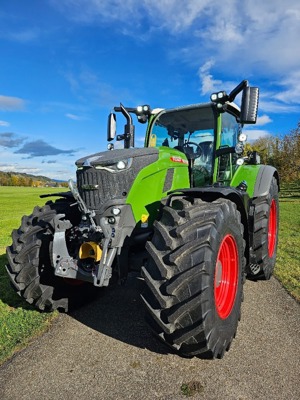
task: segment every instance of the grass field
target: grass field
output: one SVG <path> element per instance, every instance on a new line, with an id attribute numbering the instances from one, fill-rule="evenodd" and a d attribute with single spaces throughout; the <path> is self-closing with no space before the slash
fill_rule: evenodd
<path id="1" fill-rule="evenodd" d="M 11 242 L 10 234 L 12 230 L 20 226 L 21 219 L 24 214 L 30 215 L 35 205 L 44 205 L 45 199 L 38 198 L 40 194 L 59 192 L 65 190 L 54 188 L 37 188 L 15 187 L 0 187 L 0 363 L 11 356 L 15 351 L 22 348 L 34 337 L 47 329 L 51 321 L 58 313 L 44 314 L 35 310 L 18 296 L 10 287 L 8 276 L 4 267 L 6 262 L 5 249 Z"/>
<path id="2" fill-rule="evenodd" d="M 296 198 L 280 198 L 280 216 L 279 239 L 279 243 L 277 255 L 277 259 L 274 274 L 276 277 L 290 293 L 294 297 L 300 302 L 300 197 Z"/>
<path id="3" fill-rule="evenodd" d="M 42 188 L 0 187 L 0 364 L 10 357 L 14 352 L 22 348 L 37 335 L 46 330 L 57 313 L 44 314 L 37 311 L 24 301 L 11 289 L 8 277 L 4 267 L 6 262 L 5 249 L 11 242 L 10 234 L 12 230 L 19 227 L 22 216 L 30 214 L 35 205 L 44 205 L 45 199 L 39 199 L 39 194 L 58 192 L 62 189 Z M 274 275 L 281 281 L 283 285 L 296 299 L 300 301 L 300 250 L 299 246 L 300 240 L 300 199 L 280 199 L 280 223 L 278 257 Z"/>

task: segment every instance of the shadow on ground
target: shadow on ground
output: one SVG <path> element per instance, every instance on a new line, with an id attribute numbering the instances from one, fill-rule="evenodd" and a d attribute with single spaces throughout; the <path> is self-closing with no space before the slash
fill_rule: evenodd
<path id="1" fill-rule="evenodd" d="M 70 316 L 85 325 L 103 334 L 136 347 L 146 348 L 153 352 L 161 354 L 167 354 L 173 351 L 166 347 L 153 336 L 150 329 L 145 320 L 145 309 L 141 299 L 140 294 L 143 290 L 143 281 L 139 279 L 138 273 L 129 275 L 126 285 L 122 286 L 113 286 L 105 289 L 99 288 L 99 294 L 95 300 L 69 313 Z M 29 304 L 18 295 L 11 286 L 5 267 L 7 261 L 6 254 L 0 255 L 0 301 L 10 307 L 36 311 L 34 307 Z"/>
<path id="2" fill-rule="evenodd" d="M 150 329 L 145 320 L 145 308 L 140 295 L 143 290 L 143 281 L 139 278 L 138 274 L 134 273 L 129 275 L 127 282 L 124 286 L 115 286 L 107 288 L 103 296 L 92 303 L 77 310 L 71 313 L 70 316 L 89 327 L 103 334 L 136 347 L 145 348 L 153 352 L 161 354 L 167 354 L 173 352 L 163 344 L 152 334 Z"/>

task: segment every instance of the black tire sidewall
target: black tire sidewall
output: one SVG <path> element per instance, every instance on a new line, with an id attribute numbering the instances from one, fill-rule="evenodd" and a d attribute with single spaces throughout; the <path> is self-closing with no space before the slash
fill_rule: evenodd
<path id="1" fill-rule="evenodd" d="M 208 307 L 211 311 L 211 312 L 206 320 L 206 325 L 205 327 L 207 331 L 212 331 L 211 340 L 216 340 L 220 337 L 220 341 L 227 340 L 229 336 L 234 336 L 240 317 L 243 288 L 244 250 L 243 238 L 241 235 L 240 225 L 234 217 L 231 214 L 228 219 L 219 225 L 216 237 L 212 238 L 211 245 L 213 257 L 208 264 L 210 273 L 209 280 L 209 288 L 206 292 L 206 299 Z M 217 258 L 222 241 L 227 235 L 231 235 L 234 238 L 236 246 L 238 258 L 238 265 L 237 284 L 235 297 L 231 312 L 225 319 L 221 318 L 217 310 L 215 302 L 215 295 L 214 291 L 215 283 L 215 275 Z"/>

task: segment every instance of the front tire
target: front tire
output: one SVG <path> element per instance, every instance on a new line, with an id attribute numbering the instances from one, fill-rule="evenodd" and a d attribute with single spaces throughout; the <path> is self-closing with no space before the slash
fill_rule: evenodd
<path id="1" fill-rule="evenodd" d="M 239 212 L 233 202 L 223 199 L 209 203 L 196 199 L 181 199 L 173 200 L 172 207 L 165 206 L 161 219 L 154 224 L 154 235 L 152 241 L 147 243 L 150 260 L 142 271 L 147 287 L 144 298 L 150 317 L 150 323 L 155 333 L 167 344 L 184 355 L 189 356 L 197 355 L 203 358 L 221 358 L 229 347 L 236 333 L 241 308 L 245 261 L 245 242 L 243 238 L 243 227 Z"/>
<path id="2" fill-rule="evenodd" d="M 8 261 L 6 268 L 10 278 L 13 287 L 20 296 L 40 310 L 45 311 L 52 311 L 56 309 L 67 312 L 71 309 L 80 305 L 90 299 L 94 288 L 91 284 L 83 283 L 79 286 L 75 286 L 71 284 L 63 278 L 55 276 L 51 260 L 52 247 L 54 231 L 54 219 L 57 214 L 65 214 L 64 218 L 70 221 L 74 227 L 80 222 L 81 216 L 77 207 L 72 205 L 68 201 L 59 199 L 55 203 L 51 202 L 47 203 L 44 207 L 35 207 L 31 216 L 23 216 L 20 228 L 12 232 L 13 243 L 6 250 Z M 69 279 L 70 283 L 75 282 Z"/>

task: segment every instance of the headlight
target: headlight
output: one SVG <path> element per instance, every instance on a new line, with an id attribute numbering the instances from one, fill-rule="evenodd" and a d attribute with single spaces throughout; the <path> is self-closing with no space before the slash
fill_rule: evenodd
<path id="1" fill-rule="evenodd" d="M 239 158 L 236 160 L 236 164 L 239 166 L 243 165 L 245 161 L 243 158 Z"/>
<path id="2" fill-rule="evenodd" d="M 103 169 L 113 173 L 115 173 L 129 169 L 132 163 L 132 158 L 128 158 L 130 159 L 120 160 L 113 164 L 109 165 L 96 165 L 95 168 L 98 169 Z"/>
<path id="3" fill-rule="evenodd" d="M 121 209 L 117 207 L 113 207 L 111 211 L 114 216 L 118 216 L 121 212 Z"/>
<path id="4" fill-rule="evenodd" d="M 116 166 L 117 166 L 117 169 L 122 170 L 126 169 L 126 162 L 125 162 L 122 160 L 118 162 Z"/>
<path id="5" fill-rule="evenodd" d="M 245 142 L 247 139 L 247 135 L 244 133 L 242 133 L 238 136 L 238 140 L 242 142 Z"/>

